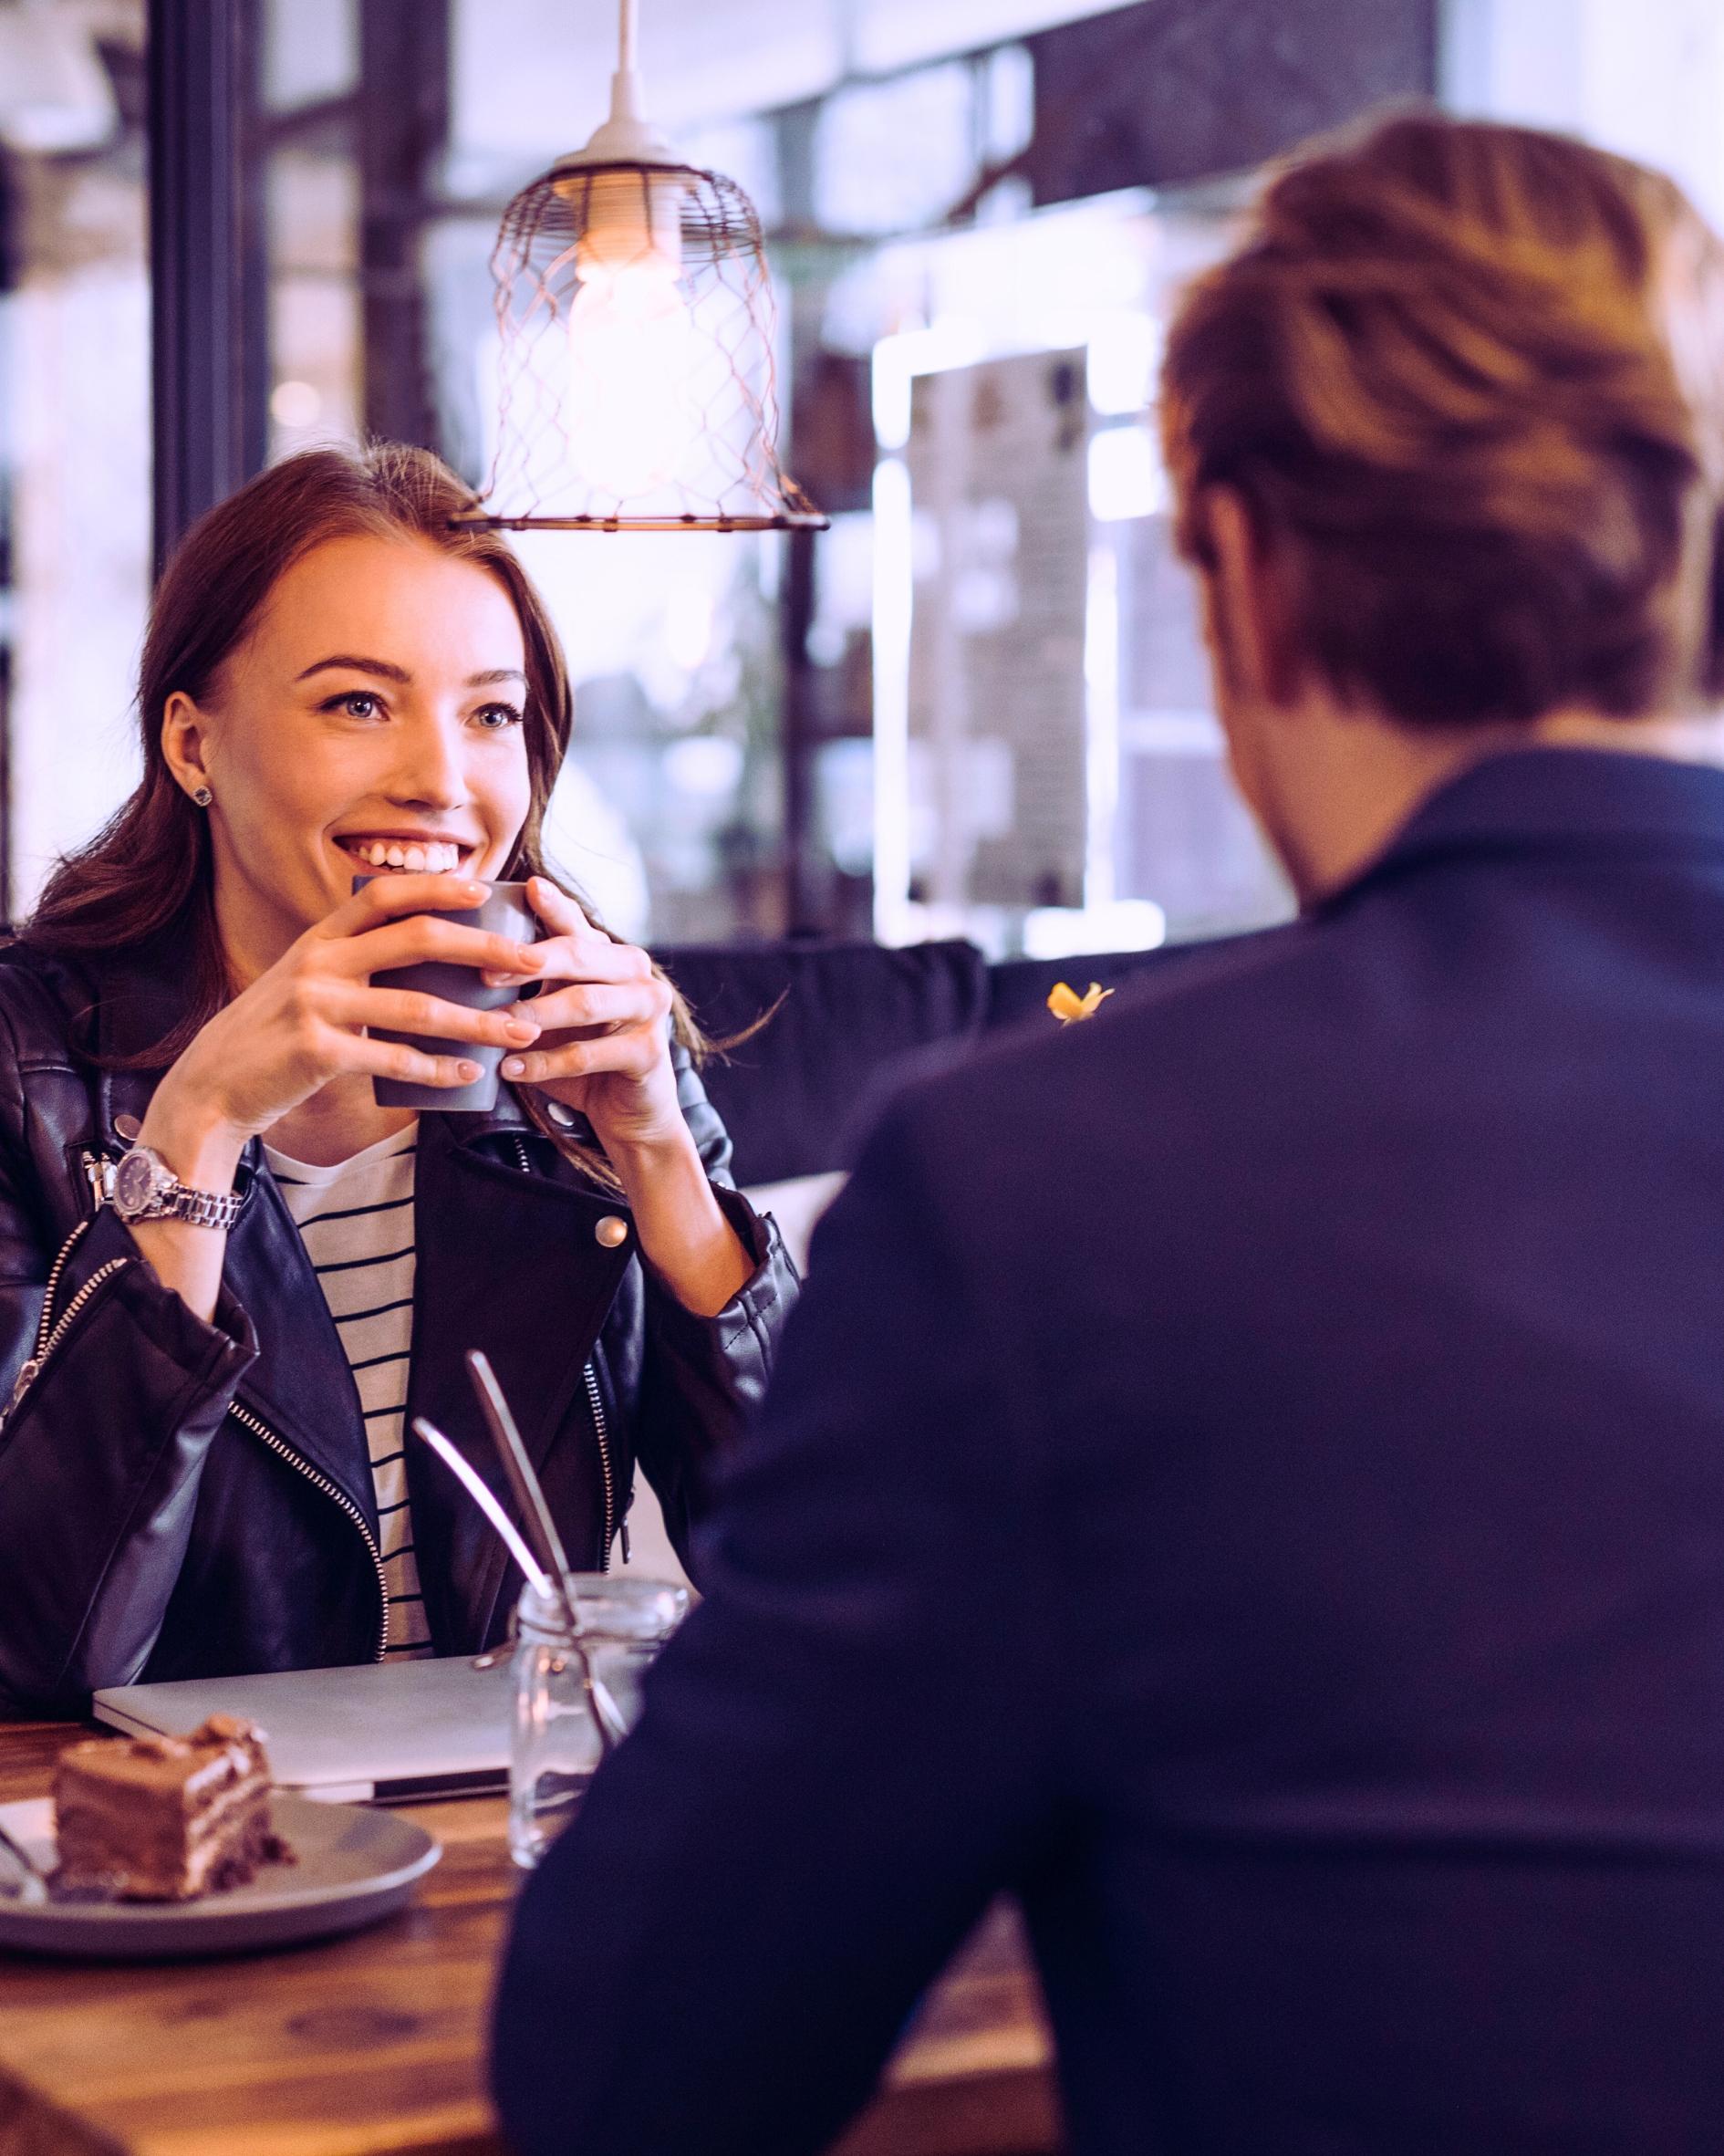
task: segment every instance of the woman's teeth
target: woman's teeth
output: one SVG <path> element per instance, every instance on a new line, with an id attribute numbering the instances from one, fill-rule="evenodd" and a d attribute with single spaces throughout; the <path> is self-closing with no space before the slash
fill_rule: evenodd
<path id="1" fill-rule="evenodd" d="M 413 872 L 450 873 L 459 869 L 462 849 L 451 842 L 431 842 L 374 841 L 344 841 L 347 849 L 364 863 L 377 870 L 393 870 Z"/>

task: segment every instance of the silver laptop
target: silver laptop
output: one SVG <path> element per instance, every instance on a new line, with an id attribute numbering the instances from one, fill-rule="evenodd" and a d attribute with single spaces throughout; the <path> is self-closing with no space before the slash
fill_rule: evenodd
<path id="1" fill-rule="evenodd" d="M 275 1783 L 327 1800 L 398 1804 L 506 1790 L 513 1694 L 508 1662 L 480 1671 L 462 1657 L 113 1687 L 94 1693 L 95 1717 L 128 1734 L 186 1734 L 215 1712 L 255 1722 L 265 1733 Z"/>

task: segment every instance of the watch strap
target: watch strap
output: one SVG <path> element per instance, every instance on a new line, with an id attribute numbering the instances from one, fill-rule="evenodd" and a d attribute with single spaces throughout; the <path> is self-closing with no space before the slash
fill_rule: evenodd
<path id="1" fill-rule="evenodd" d="M 164 1161 L 149 1147 L 139 1145 L 117 1164 L 109 1188 L 117 1213 L 129 1223 L 156 1219 L 178 1219 L 192 1224 L 224 1231 L 233 1227 L 244 1206 L 244 1193 L 238 1191 L 218 1193 L 188 1186 L 175 1178 Z M 125 1192 L 128 1166 L 135 1164 L 149 1171 L 150 1193 L 141 1202 L 128 1203 Z"/>
<path id="2" fill-rule="evenodd" d="M 243 1194 L 236 1191 L 219 1194 L 182 1185 L 176 1181 L 166 1189 L 159 1190 L 148 1210 L 138 1218 L 175 1218 L 200 1226 L 227 1230 L 236 1223 L 243 1206 Z"/>

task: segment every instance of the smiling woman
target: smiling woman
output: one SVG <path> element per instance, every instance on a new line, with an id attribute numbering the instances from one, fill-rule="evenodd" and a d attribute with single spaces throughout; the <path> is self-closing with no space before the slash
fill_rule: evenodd
<path id="1" fill-rule="evenodd" d="M 515 711 L 526 792 L 509 857 L 490 872 L 519 877 L 541 871 L 539 825 L 568 744 L 572 704 L 561 650 L 540 599 L 505 541 L 450 523 L 471 492 L 433 456 L 382 444 L 358 459 L 329 449 L 279 463 L 201 520 L 171 563 L 154 598 L 138 685 L 144 779 L 106 829 L 49 878 L 29 927 L 35 944 L 67 953 L 147 941 L 170 927 L 179 935 L 194 989 L 176 1038 L 147 1047 L 180 1050 L 231 991 L 234 980 L 215 917 L 218 876 L 210 854 L 240 807 L 213 799 L 211 816 L 199 814 L 190 762 L 203 728 L 249 716 L 261 724 L 229 726 L 230 745 L 254 770 L 260 757 L 280 769 L 301 746 L 286 731 L 323 702 L 347 707 L 369 693 L 375 718 L 411 671 L 388 640 L 404 636 L 420 666 L 450 664 L 441 606 L 456 589 L 460 631 L 471 641 L 502 637 L 488 663 L 509 671 L 504 700 Z M 320 918 L 350 887 L 327 860 L 321 880 Z M 291 874 L 302 906 L 310 902 L 302 862 Z M 418 815 L 393 824 L 413 829 L 432 820 Z M 352 661 L 346 677 L 317 669 Z"/>
<path id="2" fill-rule="evenodd" d="M 535 802 L 524 731 L 525 638 L 508 590 L 485 566 L 446 554 L 423 539 L 359 534 L 327 539 L 296 559 L 275 583 L 249 633 L 198 695 L 178 688 L 166 699 L 161 755 L 182 794 L 207 786 L 217 925 L 229 973 L 240 984 L 257 978 L 293 940 L 351 895 L 355 870 L 439 870 L 490 878 L 504 872 Z"/>
<path id="3" fill-rule="evenodd" d="M 475 1650 L 500 1637 L 512 1599 L 504 1556 L 403 1442 L 411 1416 L 470 1429 L 461 1353 L 481 1347 L 504 1375 L 576 1561 L 607 1566 L 640 1458 L 682 1545 L 716 1457 L 762 1385 L 795 1281 L 775 1232 L 730 1188 L 728 1140 L 695 1075 L 693 1026 L 646 953 L 616 941 L 542 870 L 538 825 L 569 735 L 567 677 L 543 609 L 503 540 L 450 526 L 466 490 L 426 453 L 385 446 L 359 459 L 321 451 L 277 465 L 201 523 L 162 579 L 141 667 L 144 781 L 107 830 L 52 878 L 35 918 L 0 958 L 0 1367 L 12 1389 L 0 1437 L 0 1704 L 66 1706 L 104 1682 Z M 454 1089 L 476 1075 L 466 1044 L 504 1049 L 507 1086 L 493 1113 L 424 1116 L 378 1102 L 375 1078 Z M 433 959 L 536 995 L 493 1010 L 373 984 L 373 978 Z M 469 924 L 493 879 L 522 880 L 544 933 L 529 944 Z M 448 1042 L 438 1055 L 402 1044 L 401 1034 Z"/>

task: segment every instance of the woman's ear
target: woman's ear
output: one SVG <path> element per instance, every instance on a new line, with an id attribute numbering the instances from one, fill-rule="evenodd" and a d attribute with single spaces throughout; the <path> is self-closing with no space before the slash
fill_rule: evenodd
<path id="1" fill-rule="evenodd" d="M 210 728 L 207 714 L 184 693 L 176 691 L 169 697 L 164 709 L 161 736 L 164 758 L 176 783 L 190 797 L 195 797 L 199 788 L 213 789 L 209 768 Z"/>
<path id="2" fill-rule="evenodd" d="M 1231 487 L 1218 484 L 1206 489 L 1200 506 L 1206 566 L 1203 578 L 1206 631 L 1224 691 L 1231 697 L 1254 705 L 1283 706 L 1296 698 L 1299 671 L 1283 575 L 1243 498 Z"/>

